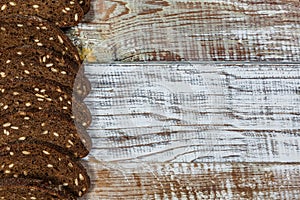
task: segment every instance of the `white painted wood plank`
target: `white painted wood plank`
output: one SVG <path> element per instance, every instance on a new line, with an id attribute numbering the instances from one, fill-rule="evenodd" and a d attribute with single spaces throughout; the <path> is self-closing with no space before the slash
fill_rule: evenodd
<path id="1" fill-rule="evenodd" d="M 174 162 L 300 162 L 300 97 L 299 93 L 300 79 L 300 64 L 252 63 L 202 63 L 138 64 L 87 65 L 86 70 L 93 87 L 92 91 L 86 101 L 93 114 L 93 123 L 89 131 L 93 139 L 94 145 L 91 155 L 99 160 L 110 161 L 126 161 Z"/>

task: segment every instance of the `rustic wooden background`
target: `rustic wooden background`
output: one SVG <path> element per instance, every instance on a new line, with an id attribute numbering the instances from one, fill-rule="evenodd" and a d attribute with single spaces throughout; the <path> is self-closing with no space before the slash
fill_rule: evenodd
<path id="1" fill-rule="evenodd" d="M 300 199 L 300 4 L 299 0 L 120 0 L 93 0 L 93 5 L 84 22 L 68 32 L 79 47 L 85 60 L 86 73 L 92 83 L 93 89 L 86 102 L 93 114 L 93 123 L 89 130 L 94 146 L 90 156 L 85 159 L 85 164 L 89 169 L 92 177 L 93 187 L 85 200 L 142 199 L 273 199 Z"/>

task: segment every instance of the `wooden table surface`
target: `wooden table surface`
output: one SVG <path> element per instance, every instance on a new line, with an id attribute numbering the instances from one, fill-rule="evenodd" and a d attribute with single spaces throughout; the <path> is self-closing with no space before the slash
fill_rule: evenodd
<path id="1" fill-rule="evenodd" d="M 81 25 L 70 30 L 69 34 L 80 48 L 85 61 L 86 73 L 92 84 L 92 90 L 86 101 L 93 115 L 93 122 L 88 131 L 93 140 L 93 149 L 84 162 L 88 168 L 92 178 L 92 189 L 84 199 L 91 200 L 105 199 L 109 200 L 120 199 L 132 200 L 149 199 L 187 199 L 191 200 L 202 199 L 300 199 L 300 0 L 104 0 L 94 0 L 92 8 Z"/>

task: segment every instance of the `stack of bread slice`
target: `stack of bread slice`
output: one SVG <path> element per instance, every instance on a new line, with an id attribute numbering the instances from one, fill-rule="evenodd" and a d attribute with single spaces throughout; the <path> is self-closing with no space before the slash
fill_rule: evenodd
<path id="1" fill-rule="evenodd" d="M 91 140 L 87 133 L 87 129 L 91 123 L 91 114 L 83 101 L 90 91 L 90 84 L 84 73 L 82 62 L 77 49 L 61 29 L 72 26 L 76 26 L 90 7 L 90 0 L 62 0 L 58 1 L 46 0 L 41 1 L 27 0 L 3 0 L 0 4 L 0 199 L 16 200 L 27 199 L 76 199 L 86 194 L 90 186 L 90 179 L 88 173 L 81 163 L 81 158 L 86 157 L 91 148 Z"/>

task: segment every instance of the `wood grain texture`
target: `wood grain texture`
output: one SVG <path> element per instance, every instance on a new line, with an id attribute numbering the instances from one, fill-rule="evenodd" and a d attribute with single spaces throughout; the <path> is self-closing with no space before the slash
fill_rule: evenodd
<path id="1" fill-rule="evenodd" d="M 93 115 L 93 123 L 89 131 L 93 139 L 94 145 L 91 155 L 99 160 L 108 161 L 154 162 L 300 162 L 300 96 L 299 92 L 300 80 L 300 64 L 284 64 L 241 63 L 237 62 L 229 64 L 221 62 L 215 63 L 200 63 L 138 64 L 87 65 L 86 70 L 93 89 L 86 101 Z"/>
<path id="2" fill-rule="evenodd" d="M 143 199 L 166 200 L 227 199 L 231 200 L 300 199 L 300 47 L 300 2 L 296 0 L 198 0 L 93 0 L 92 8 L 81 25 L 67 32 L 79 47 L 86 64 L 86 73 L 92 84 L 92 91 L 86 100 L 93 116 L 93 123 L 89 130 L 94 146 L 85 164 L 90 170 L 93 186 L 85 200 Z M 129 63 L 129 61 L 171 61 L 160 63 Z M 98 64 L 120 62 L 120 64 Z"/>
<path id="3" fill-rule="evenodd" d="M 176 60 L 201 61 L 243 61 L 247 60 L 256 61 L 300 61 L 300 42 L 299 38 L 300 28 L 300 2 L 296 0 L 244 0 L 240 1 L 230 0 L 213 1 L 209 0 L 194 1 L 184 0 L 101 0 L 93 2 L 92 9 L 86 17 L 85 22 L 72 30 L 72 35 L 77 37 L 77 42 L 81 44 L 82 53 L 88 62 L 135 61 L 172 61 Z"/>
<path id="4" fill-rule="evenodd" d="M 300 198 L 300 166 L 295 164 L 288 164 L 272 163 L 268 164 L 248 163 L 111 163 L 104 163 L 90 160 L 90 165 L 93 175 L 93 187 L 91 191 L 85 198 L 87 200 L 112 200 L 116 199 L 147 200 L 166 200 L 185 199 L 194 200 L 217 199 L 244 200 L 279 199 L 283 200 Z"/>

